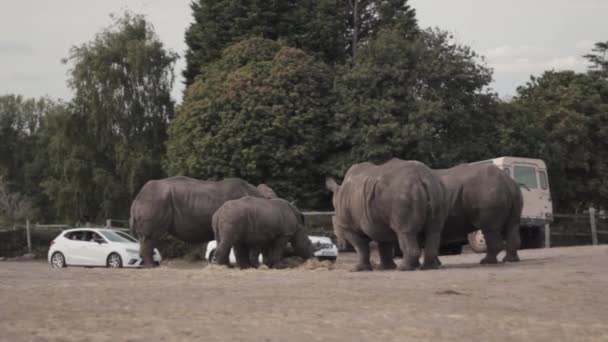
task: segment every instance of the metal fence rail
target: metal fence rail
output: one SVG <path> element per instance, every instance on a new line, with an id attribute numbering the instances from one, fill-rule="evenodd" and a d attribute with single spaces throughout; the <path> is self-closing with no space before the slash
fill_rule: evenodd
<path id="1" fill-rule="evenodd" d="M 560 245 L 564 245 L 562 241 L 568 241 L 568 244 L 590 244 L 608 243 L 608 217 L 598 214 L 592 207 L 587 214 L 555 214 L 553 223 L 545 227 L 546 247 L 550 247 L 555 241 Z M 27 249 L 28 253 L 32 253 L 32 233 L 36 231 L 42 231 L 63 230 L 71 228 L 79 228 L 74 225 L 60 224 L 43 224 L 37 223 L 33 224 L 26 220 L 25 224 L 17 224 L 4 228 L 0 228 L 0 233 L 19 231 L 25 230 L 25 238 L 22 246 L 27 245 Z M 306 225 L 312 235 L 314 233 L 333 234 L 330 217 L 336 212 L 330 211 L 308 211 L 302 213 L 306 218 Z M 129 221 L 122 219 L 106 219 L 105 225 L 101 225 L 86 224 L 85 227 L 100 227 L 129 231 Z"/>

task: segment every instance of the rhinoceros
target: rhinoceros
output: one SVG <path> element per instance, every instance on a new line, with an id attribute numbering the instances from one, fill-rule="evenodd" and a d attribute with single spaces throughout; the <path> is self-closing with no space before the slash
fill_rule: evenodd
<path id="1" fill-rule="evenodd" d="M 485 237 L 487 246 L 487 255 L 481 260 L 481 264 L 487 264 L 497 263 L 497 257 L 506 239 L 506 254 L 503 261 L 520 261 L 517 252 L 520 246 L 519 226 L 523 204 L 523 200 L 520 188 L 518 184 L 493 164 L 463 164 L 448 169 L 434 170 L 435 174 L 439 177 L 446 188 L 448 196 L 449 212 L 442 235 L 442 244 L 448 244 L 467 240 L 467 234 L 476 230 L 481 229 Z"/>
<path id="2" fill-rule="evenodd" d="M 263 196 L 265 198 L 271 199 L 274 198 L 279 198 L 275 191 L 269 186 L 267 185 L 262 183 L 257 186 L 257 188 Z"/>
<path id="3" fill-rule="evenodd" d="M 148 181 L 142 188 L 132 203 L 130 210 L 130 224 L 132 233 L 140 239 L 140 254 L 144 262 L 145 268 L 153 266 L 153 251 L 159 240 L 167 232 L 179 239 L 191 243 L 204 243 L 215 239 L 212 227 L 212 216 L 219 207 L 227 201 L 240 198 L 246 196 L 263 197 L 262 193 L 254 186 L 241 179 L 235 178 L 230 178 L 219 181 L 205 181 L 179 176 L 156 180 Z"/>
<path id="4" fill-rule="evenodd" d="M 333 178 L 327 178 L 326 187 L 333 192 L 333 203 L 335 210 L 333 221 L 336 236 L 343 238 L 353 245 L 358 255 L 359 260 L 353 271 L 371 270 L 369 244 L 371 240 L 377 241 L 382 269 L 396 269 L 393 259 L 393 244 L 397 241 L 406 254 L 399 266 L 399 270 L 414 270 L 420 266 L 421 249 L 418 242 L 419 233 L 425 237 L 424 262 L 421 269 L 430 269 L 439 267 L 438 253 L 441 233 L 447 214 L 447 205 L 445 188 L 436 175 L 425 164 L 415 161 L 406 161 L 398 159 L 393 159 L 383 164 L 359 163 L 350 167 L 345 176 L 342 185 L 338 185 Z"/>
<path id="5" fill-rule="evenodd" d="M 294 205 L 280 198 L 271 199 L 246 196 L 239 199 L 227 201 L 213 215 L 213 228 L 218 246 L 215 253 L 216 264 L 229 265 L 229 252 L 233 247 L 239 268 L 257 267 L 256 263 L 252 265 L 250 256 L 261 250 L 264 264 L 271 268 L 284 268 L 285 264 L 281 261 L 288 241 L 297 256 L 307 259 L 313 256 L 314 250 L 304 225 L 304 218 L 302 214 Z"/>

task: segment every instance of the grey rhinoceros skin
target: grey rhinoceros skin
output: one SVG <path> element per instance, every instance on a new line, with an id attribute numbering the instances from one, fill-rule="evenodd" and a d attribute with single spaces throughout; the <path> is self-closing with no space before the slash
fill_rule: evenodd
<path id="1" fill-rule="evenodd" d="M 144 261 L 144 266 L 149 267 L 153 266 L 153 251 L 159 240 L 167 232 L 179 239 L 191 243 L 203 243 L 215 239 L 212 227 L 212 216 L 219 207 L 227 201 L 249 195 L 257 197 L 263 196 L 256 187 L 241 179 L 235 178 L 230 178 L 219 181 L 206 181 L 180 176 L 148 181 L 142 188 L 132 203 L 130 210 L 130 224 L 132 233 L 140 240 L 140 254 Z"/>
<path id="2" fill-rule="evenodd" d="M 452 242 L 466 241 L 467 234 L 476 230 L 481 229 L 485 237 L 487 248 L 487 253 L 480 263 L 497 263 L 497 256 L 506 240 L 506 254 L 503 261 L 520 261 L 517 252 L 520 246 L 519 225 L 523 204 L 522 194 L 519 185 L 506 174 L 493 164 L 463 164 L 448 169 L 434 170 L 435 174 L 439 177 L 446 188 L 448 196 L 449 213 L 442 235 L 442 244 L 448 244 Z"/>
<path id="3" fill-rule="evenodd" d="M 262 183 L 257 186 L 258 191 L 260 191 L 260 192 L 264 198 L 272 199 L 273 198 L 279 198 L 275 191 L 270 187 L 267 185 Z"/>
<path id="4" fill-rule="evenodd" d="M 282 263 L 283 253 L 287 242 L 291 243 L 296 255 L 306 259 L 312 257 L 314 250 L 304 226 L 304 217 L 297 208 L 285 200 L 278 198 L 271 199 L 247 196 L 225 202 L 213 215 L 213 228 L 218 245 L 215 254 L 216 263 L 222 265 L 229 265 L 229 252 L 233 247 L 239 268 L 243 269 L 258 266 L 250 262 L 250 255 L 258 251 L 262 251 L 264 264 L 272 268 L 284 268 L 286 264 Z"/>
<path id="5" fill-rule="evenodd" d="M 382 269 L 396 269 L 393 259 L 393 245 L 397 241 L 406 254 L 399 266 L 399 270 L 414 270 L 420 266 L 421 249 L 418 242 L 418 234 L 423 234 L 425 239 L 424 262 L 421 269 L 433 269 L 439 266 L 438 254 L 441 233 L 447 214 L 446 192 L 444 186 L 430 168 L 420 162 L 393 159 L 383 164 L 377 165 L 366 163 L 353 164 L 347 172 L 341 185 L 328 177 L 326 184 L 329 190 L 333 192 L 333 203 L 335 210 L 333 221 L 335 234 L 353 245 L 358 255 L 359 260 L 353 271 L 371 270 L 369 242 L 373 240 L 377 242 L 380 256 Z"/>

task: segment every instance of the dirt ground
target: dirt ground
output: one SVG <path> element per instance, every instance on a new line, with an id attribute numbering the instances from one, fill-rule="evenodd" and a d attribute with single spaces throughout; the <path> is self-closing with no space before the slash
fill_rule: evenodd
<path id="1" fill-rule="evenodd" d="M 477 265 L 481 255 L 469 254 L 441 258 L 445 267 L 436 271 L 352 273 L 348 271 L 354 262 L 354 254 L 343 254 L 332 270 L 325 264 L 310 263 L 291 270 L 230 270 L 198 263 L 170 262 L 154 270 L 69 268 L 57 270 L 42 262 L 0 262 L 0 341 L 140 341 L 405 341 L 448 340 L 471 341 L 608 341 L 608 246 L 521 250 L 522 263 L 493 266 Z"/>

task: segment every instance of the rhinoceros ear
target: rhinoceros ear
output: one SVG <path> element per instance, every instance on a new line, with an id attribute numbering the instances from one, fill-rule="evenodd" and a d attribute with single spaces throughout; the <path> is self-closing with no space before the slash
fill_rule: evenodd
<path id="1" fill-rule="evenodd" d="M 338 190 L 339 186 L 337 182 L 331 177 L 327 177 L 326 180 L 326 185 L 327 189 L 334 193 Z"/>

